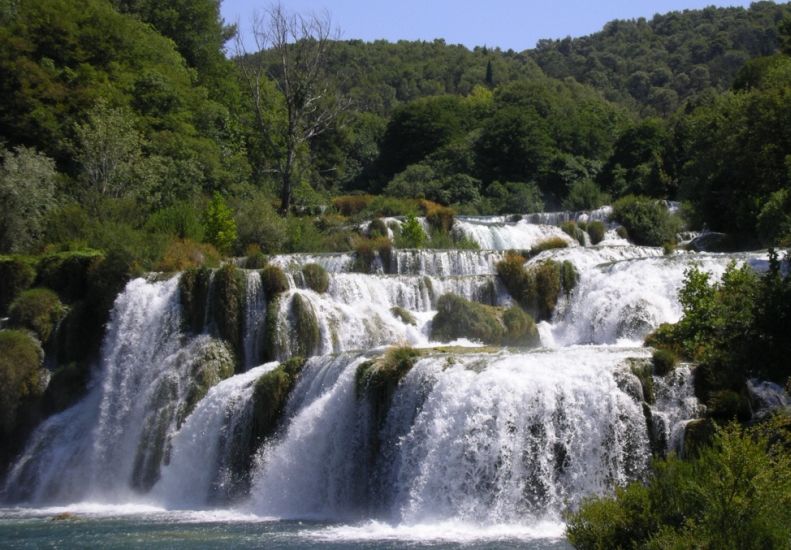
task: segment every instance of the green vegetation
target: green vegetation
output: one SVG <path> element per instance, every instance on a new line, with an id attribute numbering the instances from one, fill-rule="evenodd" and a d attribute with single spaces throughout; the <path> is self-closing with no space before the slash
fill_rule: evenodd
<path id="1" fill-rule="evenodd" d="M 55 327 L 65 314 L 65 309 L 55 292 L 45 288 L 37 288 L 24 291 L 12 302 L 9 311 L 9 320 L 12 326 L 30 330 L 36 334 L 42 343 L 46 343 L 52 334 Z"/>
<path id="2" fill-rule="evenodd" d="M 592 221 L 587 224 L 587 231 L 591 240 L 591 244 L 595 245 L 600 243 L 604 238 L 606 230 L 604 223 L 599 221 Z"/>
<path id="3" fill-rule="evenodd" d="M 319 293 L 325 293 L 329 287 L 329 276 L 325 269 L 320 264 L 310 263 L 302 267 L 302 274 L 307 287 Z"/>
<path id="4" fill-rule="evenodd" d="M 544 261 L 529 268 L 525 266 L 525 258 L 517 253 L 511 252 L 497 264 L 497 273 L 514 300 L 526 311 L 539 320 L 551 319 L 561 293 L 569 294 L 576 285 L 578 276 L 575 268 L 568 260 L 561 263 L 550 260 Z"/>
<path id="5" fill-rule="evenodd" d="M 242 348 L 246 282 L 243 272 L 231 265 L 227 264 L 215 272 L 213 283 L 211 287 L 213 291 L 211 311 L 218 335 L 227 342 L 235 353 L 237 358 L 241 358 Z"/>
<path id="6" fill-rule="evenodd" d="M 291 355 L 308 357 L 316 354 L 320 347 L 321 341 L 320 329 L 316 315 L 312 305 L 309 300 L 299 293 L 295 293 L 291 300 L 289 312 L 289 326 L 293 327 L 294 336 L 291 340 L 292 344 Z"/>
<path id="7" fill-rule="evenodd" d="M 20 422 L 17 416 L 20 407 L 25 400 L 39 396 L 43 391 L 44 370 L 40 368 L 43 362 L 44 354 L 40 346 L 33 337 L 23 331 L 11 330 L 1 330 L 0 335 L 0 391 L 0 438 L 3 442 L 3 452 L 17 445 L 8 440 Z"/>
<path id="8" fill-rule="evenodd" d="M 280 267 L 273 265 L 267 265 L 261 272 L 261 276 L 262 286 L 268 298 L 269 297 L 273 297 L 289 289 L 289 282 L 287 277 Z"/>
<path id="9" fill-rule="evenodd" d="M 572 221 L 568 221 L 561 224 L 560 229 L 565 233 L 575 240 L 581 245 L 584 246 L 586 242 L 585 233 L 583 229 L 577 226 L 576 222 Z"/>
<path id="10" fill-rule="evenodd" d="M 660 246 L 667 242 L 674 241 L 676 232 L 680 229 L 678 222 L 670 215 L 666 207 L 656 200 L 643 197 L 637 197 L 629 195 L 618 200 L 613 205 L 613 212 L 612 217 L 625 228 L 629 237 L 635 244 L 650 246 Z"/>
<path id="11" fill-rule="evenodd" d="M 194 357 L 190 358 L 191 364 L 190 375 L 186 397 L 179 411 L 179 425 L 188 417 L 198 403 L 210 389 L 221 381 L 233 375 L 236 363 L 233 351 L 226 343 L 216 340 L 210 340 L 205 343 Z"/>
<path id="12" fill-rule="evenodd" d="M 477 340 L 485 344 L 533 347 L 541 344 L 535 324 L 531 316 L 518 308 L 498 308 L 469 301 L 455 294 L 446 294 L 437 299 L 437 313 L 432 322 L 431 339 L 445 342 L 461 338 Z"/>
<path id="13" fill-rule="evenodd" d="M 665 375 L 674 369 L 678 360 L 674 353 L 672 351 L 665 349 L 657 349 L 652 355 L 652 364 L 655 373 L 661 376 Z"/>
<path id="14" fill-rule="evenodd" d="M 542 252 L 548 250 L 567 248 L 569 246 L 568 242 L 560 237 L 552 237 L 538 243 L 530 249 L 528 256 L 532 257 L 536 256 Z"/>
<path id="15" fill-rule="evenodd" d="M 416 325 L 417 322 L 414 316 L 407 310 L 398 306 L 393 306 L 390 310 L 393 315 L 401 320 L 404 324 Z"/>
<path id="16" fill-rule="evenodd" d="M 0 256 L 0 315 L 5 314 L 9 305 L 18 294 L 29 287 L 35 279 L 36 275 L 36 271 L 29 261 L 24 258 L 8 256 Z"/>
<path id="17" fill-rule="evenodd" d="M 296 382 L 306 360 L 300 357 L 293 357 L 262 376 L 256 381 L 253 393 L 252 441 L 250 447 L 250 455 L 259 448 L 260 444 L 275 433 L 288 397 Z"/>
<path id="18" fill-rule="evenodd" d="M 613 497 L 590 498 L 579 509 L 568 516 L 567 534 L 571 543 L 578 549 L 625 548 L 788 548 L 788 526 L 791 522 L 791 464 L 786 447 L 776 440 L 783 428 L 776 429 L 774 434 L 765 426 L 744 430 L 737 425 L 731 424 L 714 432 L 712 446 L 701 448 L 696 458 L 685 462 L 673 457 L 654 463 L 653 474 L 647 484 L 636 482 L 617 490 Z"/>

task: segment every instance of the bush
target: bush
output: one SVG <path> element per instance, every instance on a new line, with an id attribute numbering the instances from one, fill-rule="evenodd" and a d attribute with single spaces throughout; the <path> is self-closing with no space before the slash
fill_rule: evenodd
<path id="1" fill-rule="evenodd" d="M 159 210 L 150 216 L 146 222 L 145 227 L 148 231 L 165 234 L 181 239 L 187 239 L 198 242 L 202 241 L 204 236 L 204 228 L 199 215 L 194 206 L 186 202 L 182 202 Z"/>
<path id="2" fill-rule="evenodd" d="M 373 239 L 369 239 L 362 237 L 358 237 L 354 242 L 355 259 L 352 267 L 353 271 L 364 273 L 369 273 L 373 272 L 376 258 L 379 258 L 385 272 L 389 271 L 391 262 L 392 244 L 389 239 L 382 237 Z"/>
<path id="3" fill-rule="evenodd" d="M 12 301 L 20 292 L 30 287 L 36 276 L 35 270 L 28 261 L 14 257 L 0 257 L 0 317 L 4 314 Z"/>
<path id="4" fill-rule="evenodd" d="M 217 192 L 215 192 L 211 201 L 208 206 L 204 216 L 204 228 L 206 239 L 222 253 L 229 254 L 237 240 L 237 227 L 233 215 L 224 198 Z"/>
<path id="5" fill-rule="evenodd" d="M 259 249 L 269 254 L 273 254 L 282 251 L 288 238 L 286 220 L 278 215 L 268 196 L 262 193 L 257 193 L 248 199 L 239 200 L 236 210 L 235 220 L 237 226 L 238 240 L 241 251 L 251 245 L 257 245 Z"/>
<path id="6" fill-rule="evenodd" d="M 671 217 L 665 205 L 659 201 L 645 197 L 639 197 L 630 195 L 617 200 L 613 205 L 613 212 L 612 217 L 626 229 L 630 239 L 637 245 L 660 246 L 667 242 L 674 241 L 679 224 Z"/>
<path id="7" fill-rule="evenodd" d="M 791 523 L 791 459 L 781 444 L 771 444 L 764 427 L 743 431 L 734 423 L 725 428 L 716 430 L 711 446 L 701 448 L 697 457 L 687 462 L 672 457 L 654 464 L 653 475 L 647 484 L 636 482 L 617 490 L 614 497 L 595 497 L 584 501 L 579 510 L 567 516 L 567 535 L 571 544 L 580 549 L 623 548 L 738 548 L 742 549 L 787 548 L 789 544 L 788 527 Z"/>
<path id="8" fill-rule="evenodd" d="M 319 293 L 323 293 L 327 291 L 329 286 L 329 276 L 325 269 L 320 264 L 310 263 L 302 267 L 302 274 L 307 287 Z"/>
<path id="9" fill-rule="evenodd" d="M 22 331 L 10 330 L 1 330 L 0 335 L 0 427 L 4 436 L 10 435 L 16 426 L 18 409 L 23 400 L 40 395 L 43 389 L 41 384 L 43 371 L 41 367 L 44 355 L 40 345 L 28 334 Z"/>
<path id="10" fill-rule="evenodd" d="M 169 272 L 177 272 L 202 266 L 211 267 L 216 267 L 220 261 L 220 255 L 216 248 L 210 244 L 203 244 L 187 239 L 179 239 L 171 241 L 162 258 L 155 267 L 156 271 Z"/>
<path id="11" fill-rule="evenodd" d="M 376 198 L 372 195 L 347 195 L 345 196 L 338 196 L 333 198 L 332 201 L 333 206 L 344 216 L 354 216 L 360 213 L 367 208 Z"/>
<path id="12" fill-rule="evenodd" d="M 571 186 L 568 196 L 563 201 L 563 208 L 573 211 L 591 210 L 599 207 L 605 204 L 609 201 L 609 196 L 601 191 L 600 187 L 592 180 L 587 178 L 578 180 Z"/>
<path id="13" fill-rule="evenodd" d="M 411 325 L 417 325 L 417 322 L 413 314 L 407 310 L 398 306 L 393 306 L 390 310 L 393 315 L 394 316 L 400 319 L 403 323 Z"/>
<path id="14" fill-rule="evenodd" d="M 586 241 L 584 231 L 577 226 L 576 222 L 572 221 L 562 222 L 560 229 L 564 232 L 577 241 L 580 245 L 584 246 Z"/>
<path id="15" fill-rule="evenodd" d="M 652 356 L 652 362 L 655 373 L 660 376 L 664 376 L 665 375 L 674 369 L 677 362 L 677 357 L 670 351 L 666 349 L 656 349 Z"/>
<path id="16" fill-rule="evenodd" d="M 568 246 L 568 242 L 560 237 L 552 237 L 541 241 L 532 247 L 529 252 L 529 256 L 532 257 L 536 256 L 542 252 L 547 250 L 567 248 Z"/>
<path id="17" fill-rule="evenodd" d="M 396 246 L 399 248 L 420 248 L 424 247 L 427 241 L 426 235 L 420 223 L 414 215 L 409 215 L 402 225 L 400 233 L 396 239 Z"/>
<path id="18" fill-rule="evenodd" d="M 532 317 L 516 305 L 505 310 L 502 315 L 502 321 L 505 327 L 505 333 L 501 341 L 502 344 L 510 346 L 531 347 L 535 347 L 540 345 L 540 338 L 534 321 Z"/>
<path id="19" fill-rule="evenodd" d="M 389 232 L 387 226 L 384 221 L 380 218 L 374 218 L 370 223 L 367 229 L 367 235 L 369 238 L 388 237 Z"/>
<path id="20" fill-rule="evenodd" d="M 48 341 L 55 327 L 65 313 L 65 309 L 55 292 L 43 287 L 24 291 L 13 301 L 9 309 L 9 315 L 11 324 L 16 327 L 23 328 L 33 331 L 44 344 Z"/>
<path id="21" fill-rule="evenodd" d="M 591 241 L 593 245 L 599 244 L 604 238 L 606 232 L 606 228 L 603 222 L 599 221 L 592 221 L 587 224 L 587 231 Z"/>
<path id="22" fill-rule="evenodd" d="M 453 225 L 455 213 L 453 209 L 427 200 L 420 200 L 420 206 L 423 211 L 427 221 L 430 226 L 438 230 L 446 233 L 450 231 Z"/>
<path id="23" fill-rule="evenodd" d="M 326 245 L 326 241 L 325 237 L 317 227 L 313 218 L 291 216 L 286 219 L 286 238 L 285 247 L 288 252 L 296 253 L 301 252 L 324 252 Z"/>
<path id="24" fill-rule="evenodd" d="M 522 256 L 514 253 L 510 253 L 496 265 L 497 273 L 513 299 L 524 309 L 538 320 L 546 320 L 552 317 L 561 292 L 568 293 L 575 287 L 577 279 L 577 272 L 573 265 L 567 261 L 560 263 L 551 260 L 526 268 Z"/>
<path id="25" fill-rule="evenodd" d="M 261 272 L 261 278 L 262 286 L 267 297 L 270 298 L 289 289 L 289 283 L 288 279 L 283 271 L 280 267 L 273 265 L 267 265 Z"/>

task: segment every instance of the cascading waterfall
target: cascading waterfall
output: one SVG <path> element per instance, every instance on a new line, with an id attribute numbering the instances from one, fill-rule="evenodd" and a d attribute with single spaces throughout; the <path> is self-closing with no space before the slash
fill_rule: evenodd
<path id="1" fill-rule="evenodd" d="M 660 248 L 636 247 L 614 237 L 594 247 L 579 245 L 556 226 L 564 221 L 606 220 L 605 210 L 582 213 L 553 213 L 520 217 L 460 218 L 453 229 L 480 244 L 483 250 L 394 250 L 379 274 L 353 273 L 353 254 L 298 254 L 274 256 L 269 262 L 284 269 L 290 288 L 275 296 L 266 295 L 259 270 L 244 270 L 240 315 L 222 317 L 211 287 L 204 298 L 202 334 L 191 334 L 181 303 L 179 279 L 131 281 L 116 301 L 87 397 L 71 408 L 46 420 L 35 432 L 4 480 L 4 499 L 42 504 L 95 500 L 119 503 L 143 500 L 174 509 L 236 506 L 262 516 L 356 521 L 372 518 L 400 526 L 459 520 L 477 526 L 533 524 L 545 520 L 559 522 L 564 507 L 642 475 L 658 442 L 663 449 L 680 447 L 685 423 L 699 413 L 689 365 L 654 379 L 655 403 L 641 403 L 639 380 L 630 370 L 630 359 L 646 360 L 651 351 L 639 346 L 647 332 L 682 315 L 676 295 L 688 266 L 697 265 L 718 278 L 733 259 L 761 268 L 765 256 L 679 253 L 664 257 Z M 434 348 L 430 335 L 438 297 L 448 292 L 495 307 L 514 303 L 495 272 L 507 249 L 528 249 L 549 237 L 561 237 L 570 247 L 543 252 L 527 261 L 528 267 L 549 259 L 573 263 L 580 280 L 570 295 L 561 299 L 551 321 L 539 323 L 543 347 L 537 350 L 424 349 L 414 365 L 384 397 L 361 382 L 360 367 L 381 360 L 385 346 L 408 344 L 417 348 Z M 283 361 L 296 354 L 309 357 L 286 397 L 273 431 L 260 446 L 254 437 L 257 384 L 280 369 L 276 362 L 259 366 L 266 356 Z M 329 288 L 322 294 L 308 288 L 300 269 L 316 262 L 329 273 Z M 238 319 L 239 342 L 222 343 L 217 319 Z"/>

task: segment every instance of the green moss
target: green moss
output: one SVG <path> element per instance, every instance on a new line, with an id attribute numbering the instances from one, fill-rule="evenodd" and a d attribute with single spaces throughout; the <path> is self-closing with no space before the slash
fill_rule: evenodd
<path id="1" fill-rule="evenodd" d="M 285 341 L 285 335 L 281 333 L 279 325 L 279 314 L 282 295 L 277 295 L 267 302 L 267 307 L 266 312 L 263 350 L 264 358 L 268 361 L 277 360 L 280 350 L 284 349 L 287 345 L 287 341 Z"/>
<path id="2" fill-rule="evenodd" d="M 579 275 L 575 267 L 572 262 L 565 260 L 560 265 L 561 283 L 563 291 L 567 294 L 571 293 L 578 283 Z"/>
<path id="3" fill-rule="evenodd" d="M 289 395 L 294 386 L 305 363 L 304 359 L 300 357 L 293 357 L 274 369 L 261 376 L 255 384 L 252 400 L 252 434 L 250 451 L 254 452 L 264 440 L 274 435 Z"/>
<path id="4" fill-rule="evenodd" d="M 211 285 L 212 269 L 202 267 L 188 270 L 182 274 L 179 282 L 180 298 L 184 323 L 187 328 L 194 333 L 199 333 L 203 331 L 207 316 L 207 307 Z"/>
<path id="5" fill-rule="evenodd" d="M 329 276 L 325 269 L 320 265 L 315 263 L 311 263 L 305 265 L 302 269 L 302 274 L 306 285 L 311 289 L 318 293 L 324 293 L 328 290 L 329 284 Z"/>
<path id="6" fill-rule="evenodd" d="M 671 351 L 664 349 L 656 349 L 652 356 L 652 362 L 655 373 L 660 376 L 664 376 L 674 369 L 677 362 L 677 357 Z"/>
<path id="7" fill-rule="evenodd" d="M 606 228 L 603 222 L 599 221 L 592 221 L 587 224 L 587 231 L 591 241 L 593 245 L 599 244 L 604 238 L 606 232 Z"/>
<path id="8" fill-rule="evenodd" d="M 412 313 L 405 309 L 398 306 L 393 306 L 390 310 L 393 315 L 401 320 L 403 323 L 411 325 L 416 325 L 417 321 Z"/>
<path id="9" fill-rule="evenodd" d="M 4 315 L 9 305 L 20 292 L 30 287 L 36 277 L 36 273 L 30 261 L 26 261 L 20 257 L 4 256 L 0 258 L 0 316 Z"/>
<path id="10" fill-rule="evenodd" d="M 620 226 L 616 228 L 616 233 L 620 238 L 625 239 L 629 239 L 629 234 L 626 228 L 622 226 Z"/>
<path id="11" fill-rule="evenodd" d="M 505 333 L 502 339 L 502 343 L 509 346 L 528 347 L 535 347 L 540 345 L 540 338 L 533 318 L 518 306 L 514 306 L 505 310 L 502 315 L 502 321 L 505 327 Z"/>
<path id="12" fill-rule="evenodd" d="M 380 218 L 374 218 L 370 223 L 367 229 L 367 235 L 369 238 L 386 237 L 388 236 L 388 230 L 387 226 L 384 221 Z"/>
<path id="13" fill-rule="evenodd" d="M 631 363 L 630 370 L 638 378 L 641 384 L 643 392 L 643 399 L 646 403 L 651 404 L 655 402 L 653 378 L 653 365 L 646 361 L 636 360 Z"/>
<path id="14" fill-rule="evenodd" d="M 520 255 L 511 252 L 501 261 L 497 265 L 497 272 L 508 291 L 520 306 L 538 320 L 546 320 L 551 319 L 562 291 L 568 293 L 575 287 L 577 279 L 577 271 L 570 262 L 559 263 L 551 260 L 527 268 L 524 264 L 524 258 Z"/>
<path id="15" fill-rule="evenodd" d="M 283 271 L 280 267 L 272 265 L 267 265 L 261 272 L 261 278 L 262 286 L 268 299 L 269 299 L 289 289 L 289 284 L 288 279 Z"/>
<path id="16" fill-rule="evenodd" d="M 376 394 L 380 397 L 391 397 L 400 381 L 412 368 L 416 359 L 420 356 L 419 352 L 409 346 L 390 348 L 376 360 L 366 362 L 360 365 L 356 372 L 356 387 L 358 396 Z"/>
<path id="17" fill-rule="evenodd" d="M 562 222 L 560 229 L 564 232 L 577 241 L 580 245 L 584 246 L 586 241 L 585 238 L 585 232 L 577 226 L 576 222 L 572 221 Z"/>
<path id="18" fill-rule="evenodd" d="M 40 259 L 37 266 L 36 286 L 43 286 L 54 290 L 60 295 L 62 299 L 68 302 L 79 300 L 85 296 L 88 289 L 88 270 L 104 256 L 101 252 L 89 249 L 78 251 L 62 252 L 45 256 Z"/>
<path id="19" fill-rule="evenodd" d="M 246 280 L 242 271 L 228 264 L 216 271 L 212 288 L 212 314 L 213 320 L 216 325 L 219 336 L 230 344 L 237 357 L 241 357 L 242 347 L 246 284 Z"/>
<path id="20" fill-rule="evenodd" d="M 568 242 L 560 237 L 552 237 L 538 243 L 529 250 L 528 255 L 530 257 L 536 256 L 542 252 L 548 250 L 568 248 Z"/>
<path id="21" fill-rule="evenodd" d="M 292 328 L 295 332 L 296 337 L 292 340 L 292 344 L 296 342 L 296 347 L 292 346 L 292 355 L 308 357 L 314 355 L 319 350 L 321 338 L 318 320 L 312 305 L 305 297 L 298 293 L 293 296 L 290 306 L 290 323 Z"/>
<path id="22" fill-rule="evenodd" d="M 24 331 L 10 330 L 1 330 L 0 335 L 0 434 L 5 437 L 13 432 L 17 424 L 17 412 L 22 402 L 26 399 L 39 396 L 43 392 L 42 383 L 44 372 L 41 368 L 44 357 L 43 349 L 34 338 Z"/>
<path id="23" fill-rule="evenodd" d="M 55 327 L 66 311 L 55 292 L 43 287 L 24 291 L 13 301 L 9 309 L 10 322 L 14 327 L 23 328 L 33 331 L 44 344 L 48 341 Z"/>
<path id="24" fill-rule="evenodd" d="M 178 422 L 179 426 L 211 388 L 223 380 L 233 375 L 236 363 L 235 355 L 225 342 L 215 340 L 211 340 L 200 348 L 197 354 L 191 361 L 187 393 L 180 411 Z"/>
<path id="25" fill-rule="evenodd" d="M 504 309 L 472 302 L 453 294 L 447 294 L 440 297 L 437 303 L 438 312 L 432 322 L 431 338 L 438 341 L 449 341 L 461 338 L 468 338 L 492 345 L 508 345 L 530 347 L 540 345 L 540 340 L 532 317 L 520 309 L 515 307 Z"/>

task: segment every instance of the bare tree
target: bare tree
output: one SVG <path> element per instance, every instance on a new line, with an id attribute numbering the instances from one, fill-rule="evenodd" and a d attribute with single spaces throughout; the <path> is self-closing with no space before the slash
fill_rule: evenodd
<path id="1" fill-rule="evenodd" d="M 333 79 L 326 67 L 328 51 L 334 40 L 338 40 L 338 32 L 334 30 L 328 13 L 307 15 L 288 14 L 279 3 L 271 6 L 264 12 L 255 14 L 252 23 L 252 34 L 257 52 L 252 54 L 246 51 L 241 34 L 236 35 L 236 52 L 239 65 L 251 93 L 257 125 L 265 140 L 275 149 L 275 138 L 282 140 L 282 152 L 277 160 L 277 170 L 281 179 L 281 213 L 287 213 L 291 204 L 296 156 L 300 147 L 329 128 L 350 103 L 332 90 Z M 275 82 L 283 96 L 286 119 L 284 128 L 276 128 L 267 112 L 266 82 L 269 78 Z"/>

